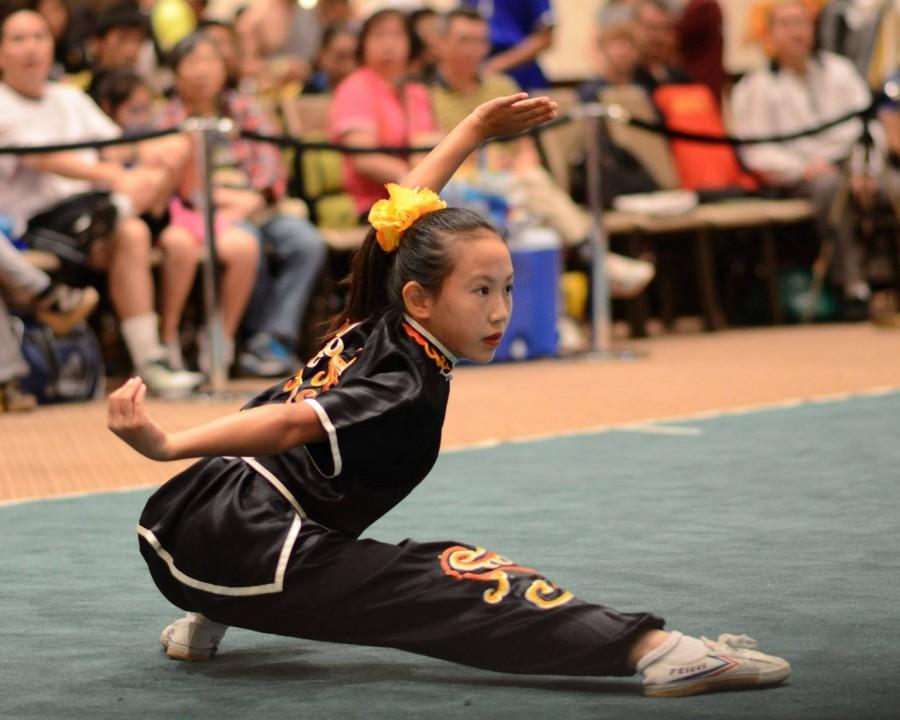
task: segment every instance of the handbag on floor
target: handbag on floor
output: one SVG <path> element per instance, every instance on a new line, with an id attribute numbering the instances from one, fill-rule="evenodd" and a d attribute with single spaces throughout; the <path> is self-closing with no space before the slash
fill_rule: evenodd
<path id="1" fill-rule="evenodd" d="M 18 382 L 21 388 L 37 397 L 41 404 L 90 400 L 102 398 L 105 392 L 105 368 L 101 348 L 97 337 L 87 324 L 82 323 L 64 336 L 58 336 L 48 327 L 36 321 L 12 317 L 14 330 L 21 339 L 21 349 L 30 370 L 29 375 Z"/>

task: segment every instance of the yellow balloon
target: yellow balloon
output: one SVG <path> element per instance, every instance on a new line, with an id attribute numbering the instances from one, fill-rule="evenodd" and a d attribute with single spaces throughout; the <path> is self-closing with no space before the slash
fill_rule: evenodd
<path id="1" fill-rule="evenodd" d="M 154 35 L 163 51 L 169 51 L 180 40 L 195 30 L 197 25 L 197 20 L 188 3 L 184 0 L 161 0 L 155 3 L 151 15 L 151 19 Z"/>

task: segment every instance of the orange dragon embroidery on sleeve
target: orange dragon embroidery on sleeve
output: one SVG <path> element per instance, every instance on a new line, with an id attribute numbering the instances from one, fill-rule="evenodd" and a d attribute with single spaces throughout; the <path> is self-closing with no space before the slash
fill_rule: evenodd
<path id="1" fill-rule="evenodd" d="M 356 361 L 357 356 L 347 360 L 342 354 L 345 348 L 343 337 L 353 326 L 351 325 L 338 333 L 293 377 L 285 385 L 282 391 L 291 393 L 285 402 L 296 402 L 310 398 L 314 398 L 338 384 L 342 373 Z M 316 368 L 325 358 L 329 359 L 325 369 L 319 370 L 309 379 L 307 387 L 302 388 L 305 382 L 303 373 L 307 370 Z"/>

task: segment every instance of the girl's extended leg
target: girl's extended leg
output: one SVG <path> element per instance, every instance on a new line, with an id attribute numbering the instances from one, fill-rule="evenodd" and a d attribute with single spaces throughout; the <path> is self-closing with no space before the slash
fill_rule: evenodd
<path id="1" fill-rule="evenodd" d="M 420 543 L 406 541 L 398 545 L 349 538 L 306 520 L 293 550 L 281 592 L 230 598 L 177 584 L 186 600 L 177 604 L 185 609 L 200 612 L 217 622 L 275 634 L 337 642 L 392 647 L 485 669 L 505 672 L 578 675 L 630 675 L 635 671 L 627 656 L 636 636 L 663 625 L 663 619 L 646 613 L 624 614 L 605 606 L 584 602 L 529 568 L 487 550 L 452 542 Z M 146 553 L 158 582 L 168 574 L 164 567 L 153 568 L 155 558 Z"/>

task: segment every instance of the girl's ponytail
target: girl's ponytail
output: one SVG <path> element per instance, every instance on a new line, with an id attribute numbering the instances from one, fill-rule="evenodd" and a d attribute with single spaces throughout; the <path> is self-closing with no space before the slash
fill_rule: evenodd
<path id="1" fill-rule="evenodd" d="M 396 253 L 386 254 L 377 243 L 374 229 L 370 229 L 361 245 L 353 254 L 349 275 L 342 280 L 341 285 L 348 288 L 346 303 L 342 311 L 331 318 L 326 325 L 326 338 L 331 336 L 348 323 L 383 314 L 390 305 L 387 280 L 390 274 L 390 269 L 396 258 Z"/>

